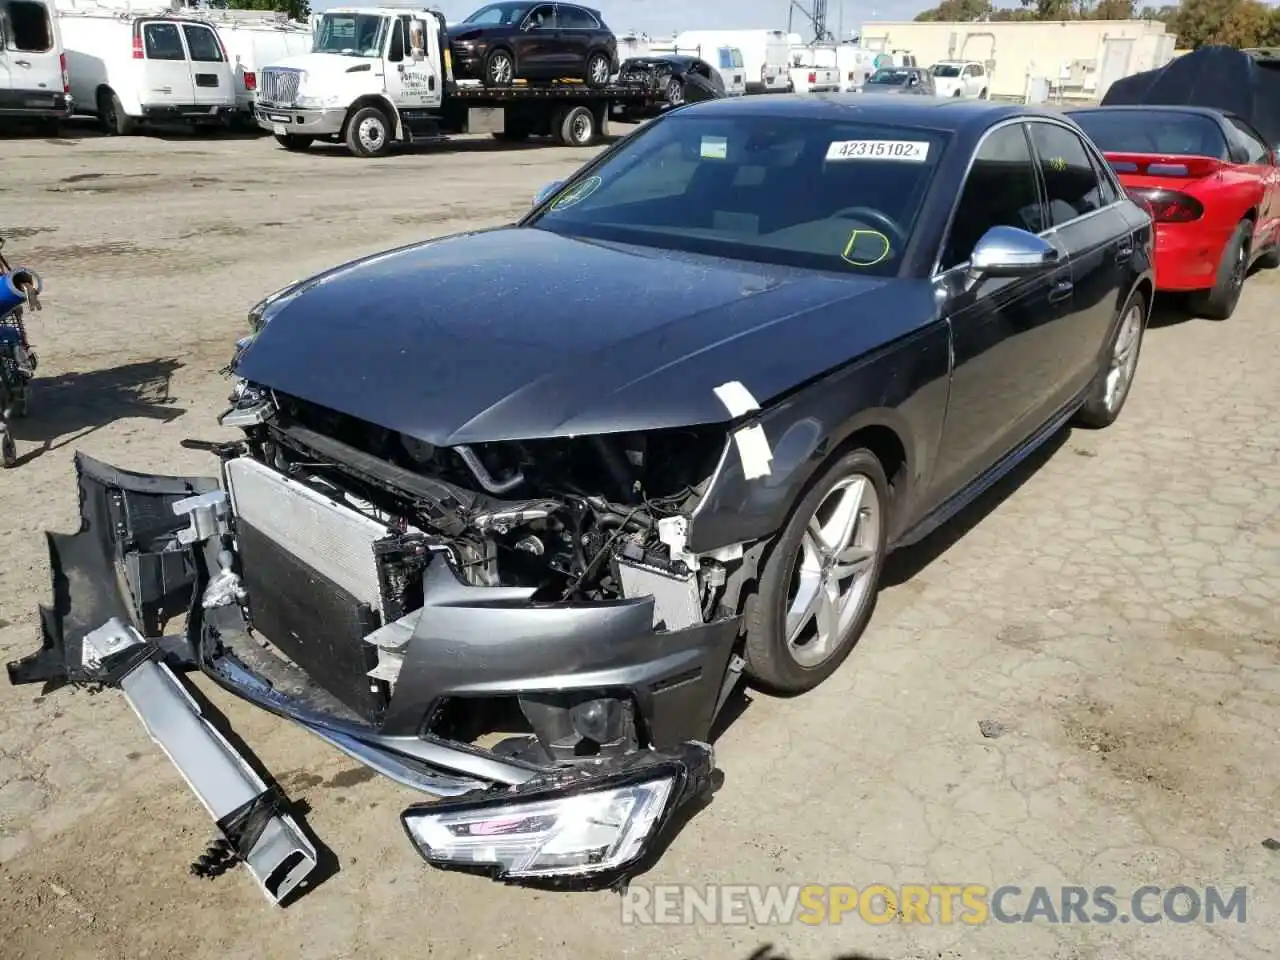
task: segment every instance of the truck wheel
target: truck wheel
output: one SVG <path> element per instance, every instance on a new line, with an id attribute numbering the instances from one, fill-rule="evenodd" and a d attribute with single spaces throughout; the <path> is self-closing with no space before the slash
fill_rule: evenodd
<path id="1" fill-rule="evenodd" d="M 490 87 L 501 87 L 510 86 L 515 78 L 515 66 L 512 54 L 503 49 L 495 49 L 489 53 L 484 62 L 483 85 Z"/>
<path id="2" fill-rule="evenodd" d="M 98 106 L 98 114 L 104 130 L 108 136 L 125 136 L 132 135 L 136 130 L 136 122 L 126 114 L 118 97 L 113 91 L 104 90 L 99 93 Z"/>
<path id="3" fill-rule="evenodd" d="M 588 146 L 594 141 L 597 130 L 596 120 L 592 111 L 584 106 L 576 106 L 565 111 L 553 131 L 557 143 L 567 146 L 580 147 Z"/>
<path id="4" fill-rule="evenodd" d="M 612 72 L 612 65 L 611 58 L 607 53 L 596 51 L 588 56 L 585 66 L 585 78 L 586 85 L 594 89 L 599 89 L 607 86 Z"/>
<path id="5" fill-rule="evenodd" d="M 279 145 L 285 149 L 292 152 L 305 152 L 312 144 L 314 138 L 308 136 L 292 135 L 276 135 L 275 138 Z"/>
<path id="6" fill-rule="evenodd" d="M 348 121 L 345 140 L 348 148 L 352 154 L 361 157 L 377 157 L 388 153 L 391 141 L 391 126 L 386 114 L 379 108 L 372 105 L 358 109 Z"/>

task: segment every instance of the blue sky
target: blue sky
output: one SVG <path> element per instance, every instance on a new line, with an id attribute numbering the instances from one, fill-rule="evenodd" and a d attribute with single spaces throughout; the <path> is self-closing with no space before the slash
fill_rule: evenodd
<path id="1" fill-rule="evenodd" d="M 663 34 L 679 29 L 787 28 L 788 0 L 583 0 L 584 4 L 599 8 L 613 30 L 620 33 L 632 30 Z M 896 20 L 911 19 L 919 12 L 936 4 L 926 0 L 843 0 L 843 22 L 846 33 L 863 20 Z M 450 19 L 461 18 L 483 5 L 483 0 L 435 0 Z M 840 27 L 842 0 L 828 0 L 828 26 L 833 33 Z M 811 35 L 806 19 L 797 11 L 793 18 L 793 29 L 807 37 Z M 312 0 L 312 8 L 317 11 L 353 0 Z"/>

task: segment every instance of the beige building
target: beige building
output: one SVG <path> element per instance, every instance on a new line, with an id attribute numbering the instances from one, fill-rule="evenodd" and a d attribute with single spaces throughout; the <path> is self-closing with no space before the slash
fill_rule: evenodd
<path id="1" fill-rule="evenodd" d="M 1039 100 L 1043 97 L 1092 100 L 1099 99 L 1116 79 L 1164 65 L 1173 57 L 1175 38 L 1161 22 L 1136 20 L 1089 20 L 1077 21 L 983 22 L 867 22 L 862 25 L 861 46 L 875 51 L 910 51 L 923 66 L 947 59 L 965 59 L 985 62 L 991 75 L 991 94 L 996 97 Z"/>

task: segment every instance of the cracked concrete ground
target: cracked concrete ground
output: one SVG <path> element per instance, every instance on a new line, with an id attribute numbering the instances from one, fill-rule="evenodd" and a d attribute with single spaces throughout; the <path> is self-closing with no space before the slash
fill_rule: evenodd
<path id="1" fill-rule="evenodd" d="M 623 927 L 618 896 L 535 893 L 427 870 L 404 838 L 396 814 L 411 797 L 301 731 L 201 685 L 294 799 L 310 804 L 307 822 L 334 849 L 340 871 L 286 911 L 272 910 L 243 874 L 204 883 L 185 871 L 212 834 L 206 817 L 118 695 L 0 687 L 0 909 L 6 958 L 525 956 L 746 957 L 766 943 L 796 960 L 859 953 L 886 960 L 1264 958 L 1280 943 L 1280 856 L 1261 842 L 1280 833 L 1280 419 L 1280 325 L 1275 324 L 1280 275 L 1257 275 L 1231 322 L 1167 322 L 1149 331 L 1129 407 L 1106 432 L 1070 432 L 965 517 L 895 563 L 871 629 L 840 673 L 813 694 L 787 702 L 751 694 L 716 746 L 727 784 L 641 883 L 1112 885 L 1123 894 L 1144 884 L 1249 887 L 1247 923 L 872 925 L 848 917 L 841 925 Z M 4 141 L 0 186 L 8 199 L 9 253 L 45 272 L 47 309 L 31 325 L 43 358 L 32 420 L 20 424 L 21 467 L 0 475 L 0 654 L 7 660 L 35 649 L 35 605 L 48 597 L 42 531 L 74 529 L 73 449 L 134 469 L 205 471 L 207 455 L 179 447 L 182 437 L 214 438 L 227 383 L 217 375 L 249 305 L 265 293 L 341 260 L 419 238 L 514 218 L 540 184 L 570 172 L 587 154 L 560 148 L 500 149 L 484 141 L 369 162 L 336 153 L 286 154 L 268 140 L 79 138 Z"/>

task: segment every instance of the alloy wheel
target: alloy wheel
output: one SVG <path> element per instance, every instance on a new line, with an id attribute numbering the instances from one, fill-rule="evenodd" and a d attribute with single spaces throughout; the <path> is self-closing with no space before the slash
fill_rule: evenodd
<path id="1" fill-rule="evenodd" d="M 357 135 L 362 146 L 371 153 L 375 153 L 381 150 L 386 140 L 386 129 L 384 123 L 376 117 L 367 117 L 359 124 Z"/>
<path id="2" fill-rule="evenodd" d="M 608 81 L 609 77 L 609 63 L 603 56 L 596 56 L 592 61 L 590 65 L 591 75 L 593 82 L 602 85 Z"/>
<path id="3" fill-rule="evenodd" d="M 511 60 L 507 55 L 499 53 L 493 56 L 490 62 L 490 78 L 496 84 L 502 85 L 511 82 L 513 75 L 513 65 Z"/>
<path id="4" fill-rule="evenodd" d="M 863 474 L 854 474 L 838 482 L 820 502 L 803 535 L 789 590 L 784 624 L 788 651 L 798 665 L 808 668 L 817 667 L 838 652 L 847 633 L 874 598 L 873 588 L 881 559 L 878 548 L 883 517 L 879 496 L 872 480 Z"/>
<path id="5" fill-rule="evenodd" d="M 1143 320 L 1143 309 L 1141 304 L 1132 304 L 1126 313 L 1119 328 L 1109 363 L 1105 384 L 1104 402 L 1108 411 L 1116 411 L 1124 401 L 1131 386 L 1138 359 Z"/>

